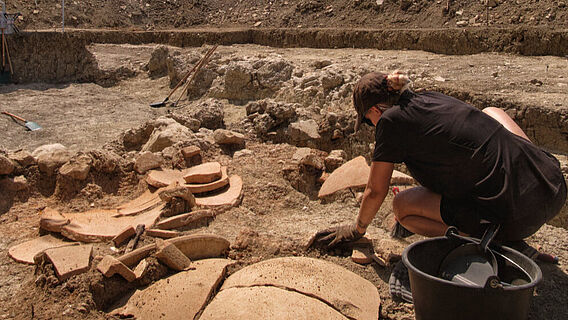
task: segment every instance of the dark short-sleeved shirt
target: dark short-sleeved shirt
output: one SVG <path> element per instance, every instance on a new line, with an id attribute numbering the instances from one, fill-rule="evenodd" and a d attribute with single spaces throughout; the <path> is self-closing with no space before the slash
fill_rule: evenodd
<path id="1" fill-rule="evenodd" d="M 415 93 L 408 91 L 402 95 L 398 105 L 394 106 L 383 113 L 376 127 L 376 144 L 372 160 L 396 163 L 404 162 L 414 178 L 423 186 L 447 198 L 478 204 L 485 209 L 482 218 L 499 223 L 508 222 L 542 211 L 542 202 L 555 197 L 565 189 L 565 183 L 556 159 L 530 142 L 510 132 L 494 119 L 481 111 L 457 99 L 435 92 Z M 560 210 L 551 207 L 549 211 Z"/>

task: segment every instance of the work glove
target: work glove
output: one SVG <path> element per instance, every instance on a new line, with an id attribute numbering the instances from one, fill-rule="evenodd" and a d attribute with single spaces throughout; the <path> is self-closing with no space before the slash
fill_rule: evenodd
<path id="1" fill-rule="evenodd" d="M 315 243 L 326 244 L 328 248 L 332 248 L 341 243 L 352 242 L 356 241 L 362 238 L 364 234 L 357 231 L 356 225 L 354 222 L 353 224 L 349 224 L 333 227 L 317 232 L 308 245 L 308 248 Z"/>

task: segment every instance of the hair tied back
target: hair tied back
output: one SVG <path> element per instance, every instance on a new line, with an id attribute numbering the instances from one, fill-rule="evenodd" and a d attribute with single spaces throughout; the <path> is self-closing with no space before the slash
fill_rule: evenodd
<path id="1" fill-rule="evenodd" d="M 406 90 L 407 90 L 411 81 L 410 80 L 407 75 L 404 74 L 398 70 L 396 70 L 390 74 L 386 77 L 389 90 L 390 91 L 396 91 L 401 94 L 402 93 Z"/>

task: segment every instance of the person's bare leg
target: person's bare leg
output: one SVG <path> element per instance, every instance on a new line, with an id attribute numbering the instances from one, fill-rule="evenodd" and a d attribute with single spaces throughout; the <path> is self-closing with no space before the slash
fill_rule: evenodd
<path id="1" fill-rule="evenodd" d="M 397 194 L 393 201 L 393 211 L 398 221 L 408 230 L 421 235 L 429 237 L 444 235 L 448 227 L 441 218 L 440 207 L 441 196 L 423 187 L 417 187 L 405 190 Z"/>
<path id="2" fill-rule="evenodd" d="M 528 137 L 520 127 L 501 109 L 494 107 L 489 107 L 482 110 L 482 111 L 490 116 L 496 120 L 500 123 L 509 131 L 529 141 L 531 140 Z"/>

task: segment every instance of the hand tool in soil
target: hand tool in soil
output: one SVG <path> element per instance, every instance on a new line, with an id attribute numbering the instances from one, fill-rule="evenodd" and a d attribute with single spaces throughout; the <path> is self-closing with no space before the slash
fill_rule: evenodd
<path id="1" fill-rule="evenodd" d="M 30 131 L 35 131 L 41 129 L 42 127 L 36 123 L 31 121 L 28 121 L 16 115 L 4 111 L 1 113 L 9 116 L 16 121 L 16 119 L 21 121 L 24 122 L 23 126 L 27 128 Z"/>
<path id="2" fill-rule="evenodd" d="M 187 91 L 189 87 L 189 86 L 193 81 L 203 66 L 204 66 L 208 63 L 209 59 L 218 46 L 216 44 L 214 47 L 209 50 L 206 54 L 198 63 L 194 73 L 192 74 L 191 79 L 188 80 L 185 84 L 182 90 L 182 92 L 174 104 L 174 106 L 178 104 L 179 101 L 182 97 Z"/>
<path id="3" fill-rule="evenodd" d="M 481 287 L 485 287 L 489 285 L 492 287 L 497 287 L 501 284 L 498 275 L 498 266 L 496 258 L 492 250 L 488 249 L 489 243 L 493 240 L 499 229 L 499 225 L 491 224 L 487 229 L 479 243 L 470 238 L 462 237 L 457 234 L 457 229 L 451 227 L 446 231 L 446 236 L 454 238 L 469 241 L 454 249 L 445 257 L 440 266 L 439 273 L 443 279 L 463 284 L 468 286 Z"/>
<path id="4" fill-rule="evenodd" d="M 170 92 L 169 94 L 163 101 L 159 102 L 151 103 L 150 106 L 154 108 L 157 108 L 164 107 L 169 100 L 169 99 L 174 93 L 189 77 L 196 69 L 198 67 L 199 63 L 192 67 L 176 85 Z M 206 55 L 213 51 L 215 49 L 210 49 L 210 50 Z M 217 46 L 213 47 L 216 48 Z"/>

